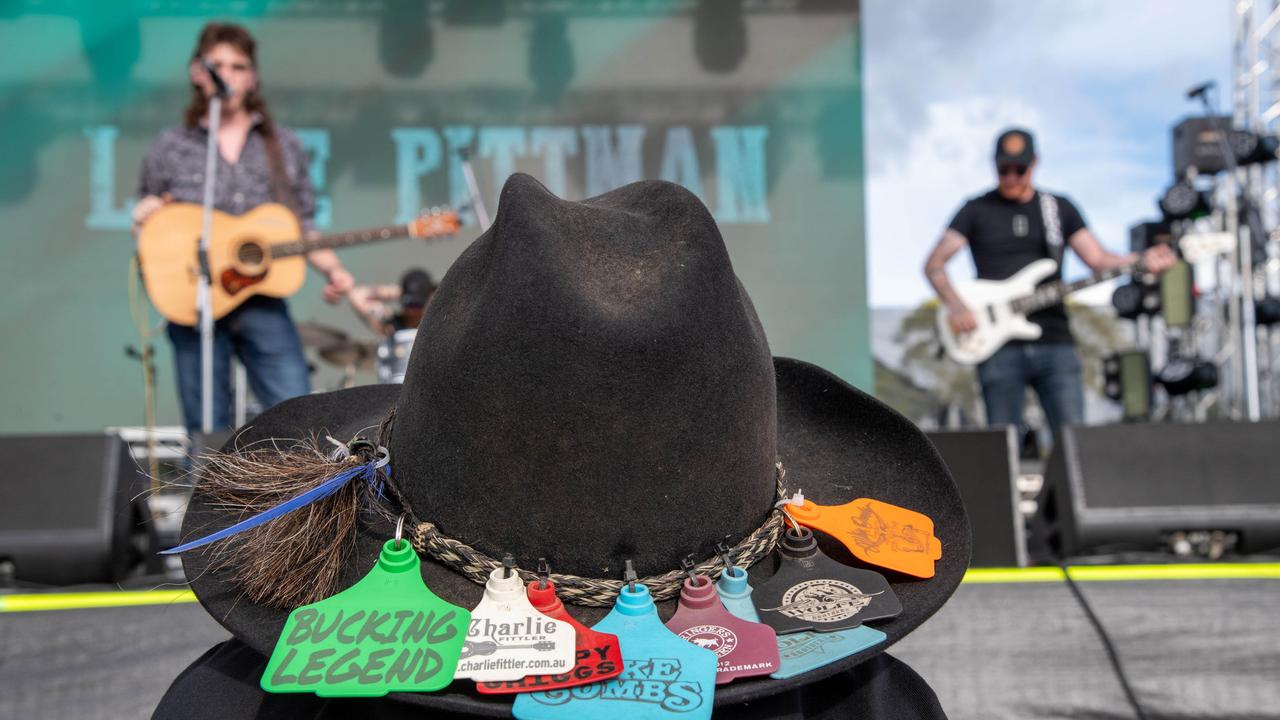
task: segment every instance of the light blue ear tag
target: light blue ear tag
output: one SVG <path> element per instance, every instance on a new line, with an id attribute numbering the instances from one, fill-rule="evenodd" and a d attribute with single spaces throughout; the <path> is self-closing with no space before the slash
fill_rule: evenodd
<path id="1" fill-rule="evenodd" d="M 807 631 L 778 636 L 781 664 L 780 669 L 769 676 L 778 679 L 785 679 L 829 664 L 850 656 L 883 642 L 886 637 L 885 632 L 863 625 L 856 628 L 822 633 Z"/>
<path id="2" fill-rule="evenodd" d="M 577 720 L 670 720 L 673 716 L 693 720 L 709 720 L 712 714 L 717 664 L 717 654 L 681 639 L 664 626 L 646 586 L 636 582 L 628 561 L 628 585 L 624 585 L 612 611 L 591 629 L 618 636 L 625 668 L 617 678 L 604 682 L 545 692 L 520 694 L 515 701 L 512 713 L 520 720 L 572 719 Z"/>
<path id="3" fill-rule="evenodd" d="M 781 664 L 779 669 L 769 675 L 776 679 L 786 679 L 840 660 L 883 642 L 887 636 L 881 631 L 864 625 L 853 629 L 821 633 L 807 631 L 778 636 Z M 726 608 L 735 615 L 745 620 L 758 622 L 758 613 L 751 599 L 752 588 L 748 581 L 748 574 L 740 568 L 728 565 L 717 582 L 717 590 Z"/>
<path id="4" fill-rule="evenodd" d="M 732 614 L 742 619 L 752 622 L 759 622 L 758 613 L 751 599 L 752 588 L 748 581 L 748 573 L 741 568 L 727 564 L 725 569 L 720 576 L 716 583 L 716 588 L 725 607 Z"/>

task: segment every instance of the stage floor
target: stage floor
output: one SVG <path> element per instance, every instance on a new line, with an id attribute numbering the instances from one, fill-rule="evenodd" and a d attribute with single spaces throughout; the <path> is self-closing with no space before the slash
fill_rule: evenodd
<path id="1" fill-rule="evenodd" d="M 1228 718 L 1242 720 L 1280 717 L 1280 565 L 1255 565 L 1079 569 L 1080 586 L 1111 635 L 1149 718 Z M 916 669 L 932 685 L 952 719 L 961 720 L 1052 718 L 1133 718 L 1100 642 L 1055 568 L 1005 572 L 973 571 L 948 604 L 933 618 L 891 651 Z M 78 596 L 0 596 L 0 718 L 146 718 L 175 675 L 210 646 L 228 635 L 188 594 L 93 594 Z M 19 611 L 23 607 L 81 606 L 101 602 L 154 602 L 158 604 Z"/>

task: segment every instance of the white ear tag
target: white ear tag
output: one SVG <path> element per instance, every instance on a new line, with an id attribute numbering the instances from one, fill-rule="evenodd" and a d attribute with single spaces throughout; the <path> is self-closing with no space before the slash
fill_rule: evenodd
<path id="1" fill-rule="evenodd" d="M 486 583 L 484 596 L 472 613 L 468 632 L 455 673 L 455 679 L 468 678 L 479 682 L 515 680 L 534 674 L 555 674 L 569 671 L 575 664 L 576 637 L 572 625 L 552 618 L 537 611 L 528 599 L 523 582 L 517 573 L 512 571 L 510 561 L 506 560 L 503 568 L 494 569 Z"/>

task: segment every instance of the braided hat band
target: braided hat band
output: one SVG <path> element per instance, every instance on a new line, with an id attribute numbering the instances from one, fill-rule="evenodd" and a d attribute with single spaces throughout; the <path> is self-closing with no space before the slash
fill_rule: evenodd
<path id="1" fill-rule="evenodd" d="M 411 544 L 420 556 L 428 556 L 461 574 L 477 584 L 485 584 L 493 570 L 503 566 L 502 562 L 456 539 L 446 536 L 432 523 L 419 518 L 392 478 L 388 477 L 388 483 L 408 518 L 412 521 Z M 563 601 L 579 605 L 595 607 L 612 607 L 626 580 L 589 578 L 569 574 L 551 573 L 547 578 L 555 583 Z M 748 568 L 769 555 L 775 548 L 783 529 L 784 512 L 776 504 L 760 526 L 729 549 L 726 555 L 735 567 Z M 677 569 L 635 580 L 646 585 L 655 602 L 671 599 L 679 596 L 687 570 Z M 693 565 L 691 571 L 715 577 L 725 568 L 724 558 L 717 554 Z M 379 445 L 389 446 L 396 413 L 394 405 L 379 425 Z M 784 485 L 785 469 L 779 460 L 775 472 L 777 501 L 788 497 Z M 513 568 L 524 581 L 533 581 L 543 576 L 525 569 Z"/>

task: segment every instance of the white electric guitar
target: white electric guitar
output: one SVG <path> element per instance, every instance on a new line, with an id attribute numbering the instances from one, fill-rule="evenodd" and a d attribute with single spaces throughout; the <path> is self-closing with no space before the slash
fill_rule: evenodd
<path id="1" fill-rule="evenodd" d="M 1042 332 L 1041 327 L 1027 319 L 1027 315 L 1060 303 L 1072 292 L 1140 270 L 1140 261 L 1104 271 L 1088 278 L 1072 282 L 1059 281 L 1040 285 L 1040 281 L 1054 274 L 1058 266 L 1053 260 L 1045 258 L 1032 263 L 1008 279 L 1000 281 L 976 279 L 955 284 L 955 292 L 972 313 L 976 324 L 975 330 L 958 335 L 951 330 L 949 313 L 943 308 L 937 313 L 937 328 L 940 341 L 948 356 L 960 364 L 973 365 L 987 359 L 1008 342 L 1016 339 L 1037 340 Z M 1194 263 L 1200 256 L 1231 251 L 1235 246 L 1235 236 L 1227 233 L 1198 233 L 1183 236 L 1177 244 L 1186 260 Z"/>

